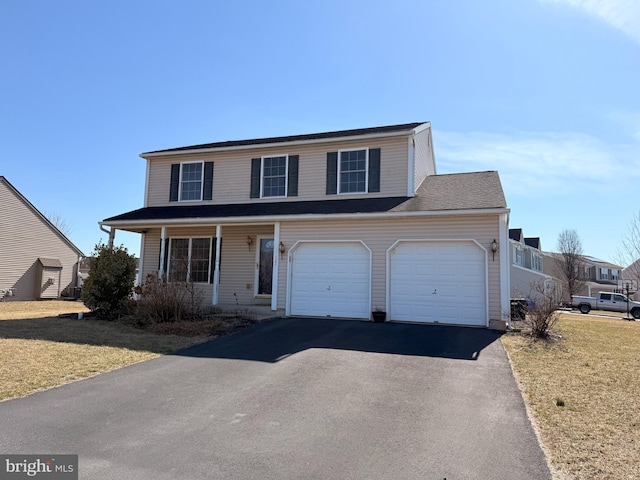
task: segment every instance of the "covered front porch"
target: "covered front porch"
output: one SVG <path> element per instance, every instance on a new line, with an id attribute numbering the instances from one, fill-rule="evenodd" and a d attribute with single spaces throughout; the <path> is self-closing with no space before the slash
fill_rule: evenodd
<path id="1" fill-rule="evenodd" d="M 115 228 L 141 234 L 140 261 L 138 284 L 143 284 L 149 275 L 164 277 L 169 281 L 192 282 L 201 297 L 203 305 L 217 306 L 226 309 L 250 310 L 261 316 L 284 314 L 284 309 L 278 309 L 278 295 L 284 295 L 284 289 L 278 293 L 279 264 L 285 260 L 286 250 L 280 239 L 280 222 L 273 223 L 213 224 L 173 223 L 149 225 L 120 225 L 111 227 L 110 241 L 115 237 Z"/>

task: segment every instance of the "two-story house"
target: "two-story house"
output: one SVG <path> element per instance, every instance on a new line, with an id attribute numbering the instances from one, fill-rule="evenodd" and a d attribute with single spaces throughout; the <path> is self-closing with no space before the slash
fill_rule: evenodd
<path id="1" fill-rule="evenodd" d="M 373 310 L 387 311 L 387 320 L 502 327 L 509 308 L 508 211 L 497 171 L 437 175 L 430 122 L 291 136 L 211 143 L 142 153 L 147 162 L 144 207 L 104 220 L 101 225 L 142 234 L 140 277 L 152 274 L 166 275 L 169 281 L 191 279 L 203 292 L 209 305 L 267 307 L 278 314 L 290 316 L 332 317 L 370 319 Z"/>
<path id="2" fill-rule="evenodd" d="M 622 293 L 621 278 L 622 267 L 590 256 L 582 255 L 576 276 L 579 283 L 578 288 L 577 295 L 591 296 L 596 295 L 598 291 Z M 560 265 L 561 259 L 561 254 L 553 252 L 542 252 L 543 256 L 543 272 L 549 275 L 555 275 L 559 278 L 562 278 Z M 568 293 L 565 291 L 564 300 L 569 302 Z"/>
<path id="3" fill-rule="evenodd" d="M 522 229 L 509 229 L 510 255 L 510 285 L 512 298 L 529 298 L 534 300 L 541 294 L 541 290 L 550 293 L 557 297 L 561 296 L 561 283 L 553 276 L 543 273 L 543 253 L 541 249 L 541 242 L 539 237 L 524 237 Z"/>

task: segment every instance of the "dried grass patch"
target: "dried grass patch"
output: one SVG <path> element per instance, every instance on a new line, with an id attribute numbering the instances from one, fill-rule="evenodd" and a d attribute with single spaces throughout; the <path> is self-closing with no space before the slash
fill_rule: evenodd
<path id="1" fill-rule="evenodd" d="M 80 302 L 7 302 L 0 304 L 0 400 L 26 395 L 33 392 L 59 385 L 172 352 L 209 339 L 208 335 L 201 332 L 197 335 L 188 337 L 168 334 L 160 335 L 140 329 L 122 322 L 99 320 L 93 318 L 81 320 L 51 316 L 82 311 L 87 311 Z"/>
<path id="2" fill-rule="evenodd" d="M 504 335 L 502 340 L 540 433 L 543 444 L 558 478 L 592 479 L 623 479 L 640 478 L 640 366 L 640 323 L 621 320 L 562 314 L 556 329 L 563 339 L 550 342 L 533 339 L 519 335 Z"/>

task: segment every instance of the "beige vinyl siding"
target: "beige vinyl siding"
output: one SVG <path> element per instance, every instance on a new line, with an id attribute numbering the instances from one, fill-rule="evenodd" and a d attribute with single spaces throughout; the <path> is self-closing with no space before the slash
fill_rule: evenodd
<path id="1" fill-rule="evenodd" d="M 214 161 L 213 200 L 204 202 L 186 202 L 186 204 L 198 203 L 209 204 L 249 203 L 256 202 L 318 200 L 344 198 L 403 196 L 407 194 L 408 142 L 406 136 L 399 137 L 354 141 L 330 142 L 319 144 L 284 147 L 270 147 L 203 154 L 191 154 L 162 157 L 154 157 L 149 160 L 148 200 L 147 207 L 185 204 L 181 202 L 169 202 L 171 164 L 192 161 Z M 357 148 L 381 148 L 381 191 L 377 193 L 340 195 L 326 195 L 326 152 Z M 250 198 L 250 185 L 251 159 L 264 156 L 285 154 L 299 156 L 299 174 L 298 193 L 297 197 L 254 199 Z"/>
<path id="2" fill-rule="evenodd" d="M 386 250 L 398 239 L 476 239 L 488 252 L 493 238 L 499 238 L 499 229 L 498 216 L 459 216 L 403 218 L 371 220 L 361 219 L 355 224 L 353 220 L 338 220 L 322 222 L 281 222 L 281 240 L 288 249 L 298 240 L 362 240 L 372 251 L 372 306 L 386 306 Z M 491 319 L 501 320 L 499 256 L 492 260 L 492 253 L 488 253 L 488 276 L 489 314 Z M 286 305 L 287 262 L 282 261 L 280 265 L 279 275 L 278 308 L 284 309 Z"/>
<path id="3" fill-rule="evenodd" d="M 219 304 L 229 306 L 238 305 L 270 305 L 270 299 L 258 299 L 254 297 L 254 286 L 256 270 L 256 258 L 257 240 L 259 236 L 273 238 L 274 225 L 251 225 L 249 226 L 223 226 L 221 233 L 220 284 L 219 289 Z M 149 274 L 157 275 L 159 265 L 161 232 L 158 228 L 148 232 L 145 236 L 144 256 L 142 271 L 144 280 Z M 167 228 L 167 238 L 176 237 L 216 237 L 216 226 L 191 228 L 190 227 Z M 203 298 L 203 305 L 210 305 L 213 297 L 213 284 L 196 284 Z M 250 248 L 247 244 L 248 235 L 252 238 L 253 244 Z M 215 253 L 215 242 L 213 248 Z"/>
<path id="4" fill-rule="evenodd" d="M 54 299 L 60 297 L 60 285 L 61 269 L 56 268 L 38 267 L 39 271 L 37 277 L 40 291 L 35 291 L 36 298 L 45 299 Z"/>
<path id="5" fill-rule="evenodd" d="M 43 219 L 8 186 L 0 178 L 0 289 L 14 289 L 16 296 L 6 298 L 7 301 L 20 300 L 33 300 L 37 299 L 39 257 L 59 260 L 63 266 L 60 279 L 60 289 L 61 293 L 67 287 L 74 287 L 76 266 L 78 259 L 78 253 Z"/>
<path id="6" fill-rule="evenodd" d="M 414 136 L 415 142 L 415 154 L 414 177 L 414 191 L 416 190 L 428 175 L 434 175 L 436 172 L 431 133 L 431 129 L 430 127 L 423 130 Z"/>

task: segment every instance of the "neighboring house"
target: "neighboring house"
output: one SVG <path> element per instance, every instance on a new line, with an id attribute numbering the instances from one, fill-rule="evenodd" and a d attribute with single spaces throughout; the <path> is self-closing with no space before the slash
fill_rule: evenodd
<path id="1" fill-rule="evenodd" d="M 640 259 L 634 262 L 623 269 L 620 276 L 619 285 L 620 292 L 631 295 L 633 298 L 637 300 L 638 296 L 637 294 L 640 282 Z"/>
<path id="2" fill-rule="evenodd" d="M 40 212 L 4 177 L 0 175 L 0 296 L 6 300 L 29 300 L 57 298 L 72 291 L 76 285 L 77 265 L 83 253 Z"/>
<path id="3" fill-rule="evenodd" d="M 579 269 L 578 275 L 578 279 L 581 285 L 576 295 L 592 296 L 601 291 L 606 292 L 614 292 L 619 293 L 622 291 L 619 284 L 621 277 L 622 267 L 590 256 L 582 256 L 582 265 Z M 543 269 L 546 274 L 560 276 L 558 262 L 561 254 L 553 252 L 543 252 Z M 570 300 L 565 297 L 565 301 Z"/>
<path id="4" fill-rule="evenodd" d="M 510 285 L 512 298 L 530 298 L 534 300 L 541 294 L 540 290 L 547 292 L 553 292 L 554 296 L 559 296 L 561 292 L 561 284 L 554 276 L 543 273 L 543 254 L 539 237 L 524 237 L 522 229 L 509 229 L 510 253 Z"/>
<path id="5" fill-rule="evenodd" d="M 97 257 L 85 257 L 79 262 L 78 267 L 78 286 L 81 287 L 83 286 L 85 280 L 88 278 L 90 269 L 90 260 Z M 135 273 L 136 275 L 136 279 L 139 279 L 139 259 L 137 258 L 135 259 L 136 265 L 136 269 Z"/>
<path id="6" fill-rule="evenodd" d="M 112 227 L 111 241 L 116 229 L 141 233 L 141 277 L 161 274 L 171 281 L 191 279 L 198 284 L 209 305 L 263 307 L 282 315 L 370 319 L 373 310 L 387 311 L 387 320 L 503 327 L 509 311 L 508 211 L 497 171 L 436 175 L 430 122 L 303 135 L 222 142 L 142 153 L 147 162 L 144 208 L 108 218 L 100 224 Z"/>

